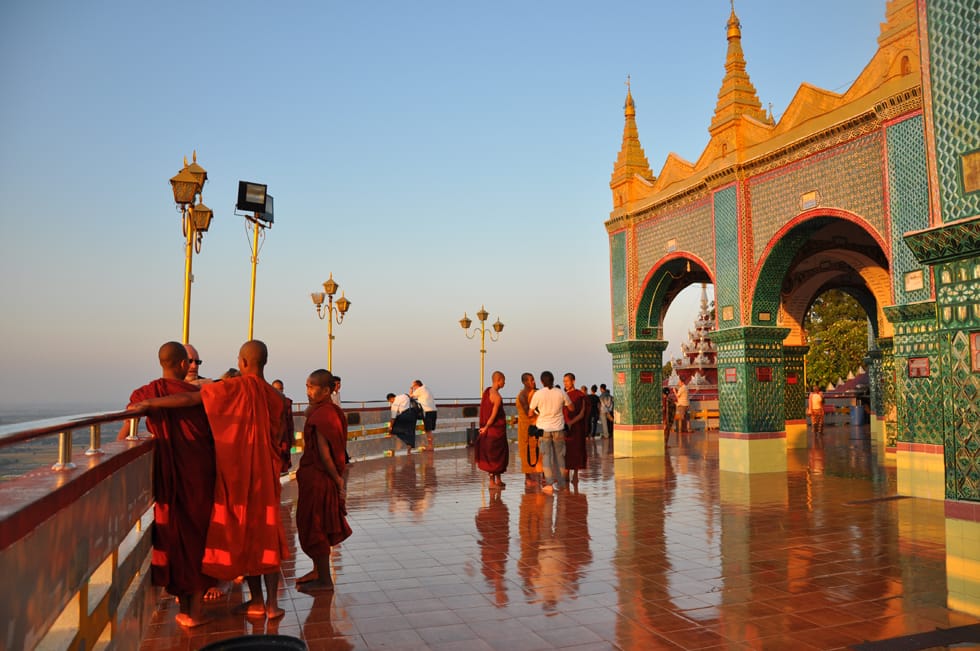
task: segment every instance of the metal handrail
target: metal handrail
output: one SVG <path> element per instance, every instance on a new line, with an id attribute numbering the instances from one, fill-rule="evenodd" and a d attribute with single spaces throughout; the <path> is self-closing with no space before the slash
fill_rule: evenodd
<path id="1" fill-rule="evenodd" d="M 3 426 L 0 426 L 0 449 L 19 443 L 30 441 L 55 434 L 59 434 L 59 447 L 58 462 L 52 466 L 52 470 L 70 470 L 76 467 L 72 460 L 72 434 L 74 430 L 89 427 L 90 431 L 90 444 L 85 453 L 88 457 L 103 454 L 101 446 L 101 428 L 103 424 L 127 420 L 131 421 L 129 440 L 136 440 L 136 423 L 146 412 L 145 408 L 112 412 L 83 414 L 67 417 L 45 419 Z"/>

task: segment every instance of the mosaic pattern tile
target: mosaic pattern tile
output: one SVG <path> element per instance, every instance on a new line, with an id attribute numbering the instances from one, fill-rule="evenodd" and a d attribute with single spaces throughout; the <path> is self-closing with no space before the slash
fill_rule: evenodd
<path id="1" fill-rule="evenodd" d="M 758 264 L 768 243 L 785 224 L 802 212 L 801 198 L 805 193 L 816 191 L 818 195 L 818 206 L 832 207 L 849 211 L 863 218 L 883 239 L 887 237 L 884 214 L 884 192 L 881 164 L 883 157 L 883 135 L 879 132 L 875 132 L 774 171 L 748 179 L 747 184 L 752 213 L 753 263 Z"/>
<path id="2" fill-rule="evenodd" d="M 980 501 L 980 425 L 976 418 L 980 404 L 980 375 L 973 370 L 969 331 L 959 330 L 951 334 L 949 346 L 944 357 L 950 371 L 949 385 L 951 389 L 946 394 L 947 412 L 951 426 L 950 438 L 945 449 L 947 470 L 946 479 L 946 494 L 949 499 Z"/>
<path id="3" fill-rule="evenodd" d="M 960 157 L 964 154 L 980 149 L 980 74 L 980 32 L 977 28 L 979 16 L 976 0 L 930 0 L 926 6 L 929 35 L 931 92 L 932 96 L 932 115 L 935 140 L 935 154 L 943 221 L 947 223 L 980 214 L 980 191 L 965 195 L 962 185 Z"/>
<path id="4" fill-rule="evenodd" d="M 740 282 L 740 272 L 738 242 L 738 228 L 737 195 L 736 188 L 732 186 L 719 191 L 714 194 L 715 245 L 717 265 L 715 289 L 719 324 L 721 328 L 732 327 L 742 323 L 741 297 L 744 290 Z M 731 319 L 725 319 L 721 306 L 731 306 Z"/>
<path id="5" fill-rule="evenodd" d="M 805 381 L 805 369 L 804 358 L 810 346 L 783 346 L 783 360 L 784 372 L 787 379 L 785 385 L 785 416 L 787 420 L 802 419 L 806 417 L 806 403 L 807 389 Z M 795 383 L 789 383 L 789 377 L 793 374 L 796 379 Z"/>
<path id="6" fill-rule="evenodd" d="M 611 284 L 613 320 L 613 340 L 617 341 L 628 338 L 630 332 L 629 321 L 631 317 L 626 289 L 627 285 L 626 250 L 626 232 L 619 232 L 610 236 Z"/>
<path id="7" fill-rule="evenodd" d="M 711 338 L 718 348 L 718 353 L 720 430 L 728 432 L 777 432 L 785 430 L 785 380 L 782 342 L 788 332 L 787 328 L 767 328 L 754 327 L 717 330 Z M 734 368 L 734 378 L 729 376 Z"/>
<path id="8" fill-rule="evenodd" d="M 944 431 L 942 366 L 940 360 L 935 317 L 935 303 L 929 303 L 884 308 L 894 327 L 893 345 L 896 368 L 897 428 L 896 440 L 932 444 L 942 444 Z M 912 370 L 914 365 L 921 364 L 924 360 L 928 367 L 928 376 L 916 377 Z"/>
<path id="9" fill-rule="evenodd" d="M 709 269 L 713 271 L 715 267 L 714 249 L 710 237 L 705 235 L 713 232 L 712 217 L 712 203 L 709 197 L 682 207 L 658 213 L 656 217 L 639 222 L 636 227 L 638 279 L 641 283 L 657 261 L 669 253 L 668 242 L 672 241 L 676 242 L 676 250 L 688 252 L 697 256 L 707 264 Z"/>
<path id="10" fill-rule="evenodd" d="M 663 354 L 669 342 L 647 340 L 618 342 L 607 344 L 607 350 L 613 355 L 613 375 L 614 399 L 621 423 L 630 425 L 637 424 L 650 424 L 662 422 L 661 397 Z"/>
<path id="11" fill-rule="evenodd" d="M 922 230 L 929 226 L 928 177 L 925 159 L 925 146 L 922 115 L 891 125 L 887 130 L 889 206 L 891 225 L 891 269 L 894 295 L 899 303 L 905 303 L 928 300 L 931 295 L 931 283 L 928 269 L 917 260 L 902 237 L 906 232 Z M 906 273 L 918 270 L 922 280 L 920 290 L 906 291 Z"/>

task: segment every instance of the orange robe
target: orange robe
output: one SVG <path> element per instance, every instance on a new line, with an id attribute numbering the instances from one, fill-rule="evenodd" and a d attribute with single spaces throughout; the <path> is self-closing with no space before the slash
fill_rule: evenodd
<path id="1" fill-rule="evenodd" d="M 506 418 L 503 405 L 501 404 L 493 422 L 487 422 L 493 409 L 493 404 L 490 398 L 491 387 L 487 387 L 482 395 L 479 420 L 486 428 L 485 433 L 479 435 L 475 444 L 475 459 L 479 468 L 484 471 L 493 474 L 500 474 L 506 472 L 509 462 L 509 444 L 506 434 Z"/>
<path id="2" fill-rule="evenodd" d="M 154 436 L 153 478 L 154 520 L 152 534 L 151 578 L 153 585 L 165 586 L 169 593 L 178 596 L 213 586 L 215 580 L 203 574 L 201 563 L 211 514 L 215 477 L 215 454 L 213 441 L 205 412 L 200 406 L 175 409 L 160 409 L 149 412 L 146 417 L 147 428 Z M 131 403 L 179 393 L 199 391 L 198 387 L 180 380 L 160 378 L 134 391 L 129 399 Z"/>
<path id="3" fill-rule="evenodd" d="M 311 408 L 307 415 L 303 438 L 305 445 L 297 473 L 298 495 L 296 522 L 300 545 L 305 553 L 315 559 L 329 554 L 331 546 L 338 544 L 350 536 L 352 531 L 345 517 L 346 507 L 338 486 L 327 472 L 321 457 L 321 446 L 326 444 L 326 452 L 332 460 L 339 475 L 343 476 L 346 465 L 347 424 L 342 410 L 329 400 Z"/>
<path id="4" fill-rule="evenodd" d="M 203 561 L 203 572 L 219 579 L 230 580 L 240 576 L 256 576 L 278 571 L 282 560 L 289 557 L 280 511 L 280 443 L 285 426 L 284 399 L 273 387 L 257 376 L 245 375 L 201 386 L 201 393 L 215 441 L 217 475 L 214 494 L 214 504 Z"/>
<path id="5" fill-rule="evenodd" d="M 585 412 L 584 418 L 569 426 L 566 435 L 565 467 L 569 470 L 578 470 L 587 468 L 587 452 L 586 439 L 589 429 L 589 400 L 579 389 L 572 389 L 566 393 L 572 403 L 572 407 L 563 407 L 566 423 L 584 408 Z"/>

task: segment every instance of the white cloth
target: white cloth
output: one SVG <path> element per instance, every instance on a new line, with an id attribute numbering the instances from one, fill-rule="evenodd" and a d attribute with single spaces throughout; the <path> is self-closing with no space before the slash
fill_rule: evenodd
<path id="1" fill-rule="evenodd" d="M 430 391 L 423 385 L 414 388 L 411 393 L 411 396 L 415 398 L 421 405 L 423 412 L 429 412 L 436 411 L 436 403 Z"/>
<path id="2" fill-rule="evenodd" d="M 538 389 L 533 395 L 529 404 L 529 413 L 534 413 L 536 409 L 538 415 L 536 423 L 537 427 L 546 432 L 550 432 L 563 430 L 565 422 L 562 409 L 564 405 L 572 408 L 572 402 L 564 391 L 553 387 L 551 389 L 545 388 Z"/>
<path id="3" fill-rule="evenodd" d="M 390 406 L 391 418 L 393 419 L 410 407 L 410 400 L 408 394 L 398 394 L 393 400 Z"/>

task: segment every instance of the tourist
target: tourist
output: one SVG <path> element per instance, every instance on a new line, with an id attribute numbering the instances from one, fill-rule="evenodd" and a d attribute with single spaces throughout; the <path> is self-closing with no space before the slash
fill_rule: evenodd
<path id="1" fill-rule="evenodd" d="M 499 391 L 505 384 L 505 375 L 499 371 L 493 371 L 491 385 L 484 390 L 481 399 L 478 436 L 475 446 L 475 459 L 478 467 L 489 474 L 489 488 L 502 489 L 506 486 L 500 476 L 507 468 L 509 461 L 509 445 L 506 433 L 506 418 L 502 398 Z"/>
<path id="2" fill-rule="evenodd" d="M 183 345 L 187 353 L 190 366 L 185 381 L 199 386 L 213 381 L 199 375 L 199 371 L 200 367 L 203 363 L 196 348 L 192 345 L 188 343 Z"/>
<path id="3" fill-rule="evenodd" d="M 600 400 L 598 394 L 598 388 L 594 383 L 590 388 L 588 396 L 590 406 L 589 419 L 589 433 L 593 438 L 601 435 L 599 424 L 601 408 Z M 585 393 L 585 387 L 583 386 L 583 393 Z"/>
<path id="4" fill-rule="evenodd" d="M 216 475 L 214 503 L 202 568 L 204 573 L 222 580 L 231 580 L 245 575 L 250 591 L 250 599 L 235 610 L 253 617 L 281 618 L 285 612 L 277 605 L 281 562 L 288 554 L 280 512 L 280 467 L 279 444 L 286 426 L 284 399 L 264 378 L 264 369 L 268 360 L 268 349 L 262 341 L 251 340 L 241 346 L 238 362 L 242 376 L 203 385 L 198 392 L 181 393 L 142 401 L 135 407 L 158 408 L 176 408 L 203 404 L 215 439 Z M 267 594 L 264 600 L 262 595 L 263 581 Z"/>
<path id="5" fill-rule="evenodd" d="M 296 524 L 299 541 L 303 550 L 314 562 L 314 571 L 296 580 L 304 591 L 328 590 L 333 588 L 329 564 L 331 547 L 340 543 L 351 535 L 352 531 L 346 519 L 345 449 L 347 438 L 347 426 L 343 411 L 331 401 L 332 377 L 328 371 L 320 369 L 310 374 L 306 383 L 307 396 L 309 401 L 304 432 L 305 445 L 296 476 L 298 495 L 296 515 Z"/>
<path id="6" fill-rule="evenodd" d="M 818 385 L 814 385 L 812 390 L 808 397 L 808 410 L 811 418 L 811 422 L 814 435 L 814 442 L 822 442 L 822 438 L 824 430 L 824 399 L 822 390 Z"/>
<path id="7" fill-rule="evenodd" d="M 435 428 L 437 417 L 437 410 L 435 401 L 430 391 L 423 385 L 422 381 L 417 379 L 412 384 L 410 391 L 410 396 L 416 400 L 421 407 L 423 414 L 423 428 L 425 433 L 427 448 L 431 451 L 434 445 L 433 438 L 433 432 Z"/>
<path id="8" fill-rule="evenodd" d="M 539 447 L 542 460 L 544 479 L 542 490 L 546 493 L 552 493 L 556 485 L 561 489 L 565 468 L 565 444 L 563 407 L 572 405 L 569 398 L 563 391 L 554 387 L 554 375 L 549 371 L 543 371 L 540 376 L 542 388 L 537 390 L 531 398 L 528 412 L 537 416 L 536 424 L 542 431 Z"/>
<path id="9" fill-rule="evenodd" d="M 587 393 L 575 388 L 575 375 L 570 372 L 563 376 L 565 392 L 571 404 L 566 406 L 563 411 L 566 427 L 565 468 L 563 472 L 566 486 L 570 481 L 573 485 L 578 483 L 578 471 L 587 468 L 587 443 L 590 405 Z"/>
<path id="10" fill-rule="evenodd" d="M 387 393 L 387 400 L 390 405 L 391 421 L 390 419 L 388 437 L 396 436 L 394 453 L 400 450 L 403 442 L 407 447 L 407 454 L 411 454 L 413 449 L 416 445 L 416 431 L 417 413 L 411 407 L 411 400 L 408 394 L 401 394 Z"/>
<path id="11" fill-rule="evenodd" d="M 540 485 L 541 469 L 541 462 L 539 444 L 539 438 L 529 434 L 530 427 L 536 423 L 536 415 L 529 412 L 530 400 L 536 389 L 533 374 L 526 372 L 521 375 L 522 389 L 516 399 L 516 406 L 518 418 L 518 448 L 522 471 L 525 475 L 525 486 L 531 487 Z"/>
<path id="12" fill-rule="evenodd" d="M 614 400 L 612 395 L 608 390 L 606 384 L 600 384 L 600 392 L 599 396 L 601 411 L 600 426 L 602 430 L 602 437 L 607 438 L 611 436 L 613 431 L 614 413 Z"/>
<path id="13" fill-rule="evenodd" d="M 676 393 L 676 417 L 679 422 L 679 433 L 689 433 L 687 416 L 690 405 L 689 393 L 688 388 L 683 378 L 679 378 Z"/>
<path id="14" fill-rule="evenodd" d="M 337 407 L 342 407 L 341 402 L 340 393 L 342 381 L 340 376 L 333 375 L 333 379 L 331 395 L 331 399 Z"/>
<path id="15" fill-rule="evenodd" d="M 662 408 L 664 432 L 664 437 L 665 447 L 669 447 L 669 443 L 670 435 L 674 427 L 674 422 L 676 411 L 676 397 L 672 388 L 668 387 L 664 387 L 662 391 Z"/>
<path id="16" fill-rule="evenodd" d="M 215 479 L 215 456 L 214 443 L 204 409 L 198 405 L 172 410 L 150 410 L 146 416 L 147 428 L 154 435 L 153 474 L 154 520 L 152 537 L 151 580 L 153 585 L 162 586 L 179 600 L 179 612 L 174 619 L 183 627 L 196 627 L 207 622 L 201 611 L 204 592 L 215 584 L 214 579 L 203 574 L 201 561 L 204 553 L 212 507 Z M 163 376 L 133 391 L 129 402 L 134 406 L 150 398 L 200 391 L 198 387 L 185 381 L 189 366 L 187 351 L 180 342 L 167 342 L 160 347 L 158 357 Z"/>

